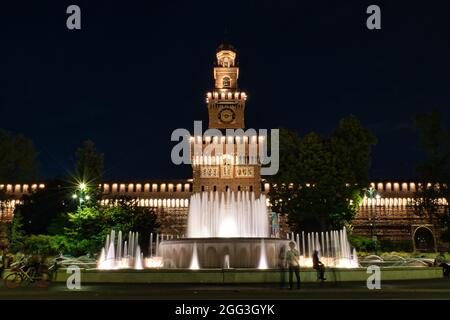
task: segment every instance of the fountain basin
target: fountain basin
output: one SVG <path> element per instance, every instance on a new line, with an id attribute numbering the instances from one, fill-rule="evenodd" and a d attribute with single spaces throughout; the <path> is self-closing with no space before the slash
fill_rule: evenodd
<path id="1" fill-rule="evenodd" d="M 287 251 L 289 240 L 272 238 L 187 238 L 185 239 L 168 240 L 162 241 L 159 245 L 159 255 L 163 257 L 164 265 L 165 268 L 190 268 L 195 246 L 197 251 L 197 261 L 200 268 L 224 268 L 229 266 L 231 268 L 257 268 L 263 265 L 268 268 L 277 268 L 280 250 L 284 246 Z M 262 263 L 264 258 L 266 264 Z"/>

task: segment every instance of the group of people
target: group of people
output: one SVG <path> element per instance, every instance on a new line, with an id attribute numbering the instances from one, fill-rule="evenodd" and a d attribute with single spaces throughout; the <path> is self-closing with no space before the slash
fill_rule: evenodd
<path id="1" fill-rule="evenodd" d="M 284 247 L 280 250 L 279 261 L 279 267 L 282 275 L 280 284 L 283 286 L 285 282 L 284 276 L 284 272 L 287 268 L 289 272 L 289 288 L 293 289 L 294 282 L 293 280 L 294 274 L 296 278 L 297 289 L 301 288 L 300 287 L 300 254 L 296 247 L 295 242 L 291 241 L 289 244 L 289 249 L 286 253 Z M 325 281 L 325 266 L 320 260 L 318 251 L 314 250 L 312 258 L 313 262 L 313 267 L 317 272 L 318 280 Z M 450 266 L 445 260 L 445 256 L 441 253 L 434 261 L 433 265 L 436 266 L 442 267 L 443 271 L 443 276 L 449 279 L 450 275 Z"/>
<path id="2" fill-rule="evenodd" d="M 284 285 L 284 270 L 287 268 L 289 272 L 289 287 L 292 291 L 293 287 L 293 278 L 295 273 L 297 289 L 301 288 L 300 287 L 300 263 L 299 265 L 300 254 L 296 247 L 295 242 L 291 241 L 289 244 L 289 250 L 285 253 L 284 248 L 280 251 L 279 262 L 279 266 L 282 271 L 283 276 L 281 280 L 282 285 Z M 324 281 L 326 280 L 325 276 L 325 266 L 320 260 L 318 251 L 314 249 L 312 260 L 313 258 L 313 267 L 317 272 L 319 280 Z"/>

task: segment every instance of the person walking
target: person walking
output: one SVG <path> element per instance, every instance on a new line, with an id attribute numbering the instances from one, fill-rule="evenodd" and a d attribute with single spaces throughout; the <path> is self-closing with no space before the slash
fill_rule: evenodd
<path id="1" fill-rule="evenodd" d="M 325 271 L 324 264 L 320 261 L 318 251 L 316 250 L 314 250 L 313 257 L 313 268 L 317 271 L 318 275 L 318 279 L 322 280 L 320 281 L 324 281 L 327 279 L 325 278 L 324 277 L 324 273 Z"/>
<path id="2" fill-rule="evenodd" d="M 278 260 L 278 266 L 280 270 L 280 289 L 283 289 L 285 285 L 286 279 L 286 247 L 284 246 L 282 246 L 279 253 Z"/>
<path id="3" fill-rule="evenodd" d="M 289 248 L 290 248 L 287 252 L 286 256 L 289 272 L 289 284 L 291 291 L 293 288 L 293 274 L 295 273 L 296 278 L 297 282 L 297 289 L 301 288 L 300 287 L 300 275 L 299 258 L 300 256 L 298 250 L 295 249 L 295 242 L 291 241 L 289 244 Z"/>

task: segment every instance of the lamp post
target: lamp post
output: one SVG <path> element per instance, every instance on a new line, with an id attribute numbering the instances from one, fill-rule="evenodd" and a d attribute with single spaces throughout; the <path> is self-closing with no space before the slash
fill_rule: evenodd
<path id="1" fill-rule="evenodd" d="M 83 204 L 85 201 L 90 199 L 90 197 L 89 195 L 85 195 L 87 188 L 86 184 L 82 182 L 82 183 L 79 184 L 76 190 L 76 193 L 73 194 L 72 197 L 74 200 L 78 199 L 79 203 L 79 208 L 82 208 Z"/>
<path id="2" fill-rule="evenodd" d="M 83 206 L 83 204 L 85 201 L 90 199 L 90 197 L 87 193 L 86 195 L 87 190 L 87 186 L 86 183 L 82 182 L 77 186 L 76 191 L 72 196 L 73 199 L 76 200 L 78 199 L 79 206 L 77 211 L 78 213 L 79 226 L 77 227 L 81 228 L 81 220 L 80 218 L 81 212 L 80 212 Z"/>
<path id="3" fill-rule="evenodd" d="M 374 208 L 371 208 L 370 226 L 371 230 L 371 239 L 373 240 L 377 240 L 376 233 L 376 216 Z M 381 198 L 381 197 L 378 191 L 377 191 L 371 186 L 367 191 L 367 195 L 369 196 L 371 200 L 371 204 L 373 204 L 374 197 L 377 201 Z"/>

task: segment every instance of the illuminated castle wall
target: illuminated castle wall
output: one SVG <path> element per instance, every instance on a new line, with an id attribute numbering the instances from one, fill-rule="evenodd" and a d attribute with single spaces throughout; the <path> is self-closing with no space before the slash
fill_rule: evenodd
<path id="1" fill-rule="evenodd" d="M 416 232 L 425 229 L 430 231 L 436 242 L 436 247 L 440 246 L 440 230 L 438 226 L 429 224 L 428 218 L 416 216 L 412 205 L 417 184 L 413 182 L 375 182 L 371 184 L 382 196 L 372 199 L 364 197 L 353 223 L 355 234 L 370 236 L 374 233 L 379 240 L 412 241 Z M 178 235 L 185 234 L 189 202 L 190 197 L 193 192 L 193 180 L 178 180 L 138 183 L 104 183 L 99 186 L 103 192 L 102 205 L 112 204 L 114 197 L 125 196 L 138 200 L 139 205 L 154 208 L 161 223 L 161 233 Z M 0 189 L 5 189 L 12 199 L 7 205 L 7 210 L 0 215 L 0 220 L 11 220 L 14 206 L 21 202 L 22 196 L 36 190 L 45 188 L 44 184 L 20 184 L 16 185 L 0 185 Z M 284 216 L 281 223 L 282 233 L 290 233 L 289 227 L 286 222 L 287 217 Z M 261 182 L 259 186 L 261 192 L 267 193 L 270 187 L 268 183 Z M 444 198 L 438 201 L 443 205 L 449 205 Z"/>

